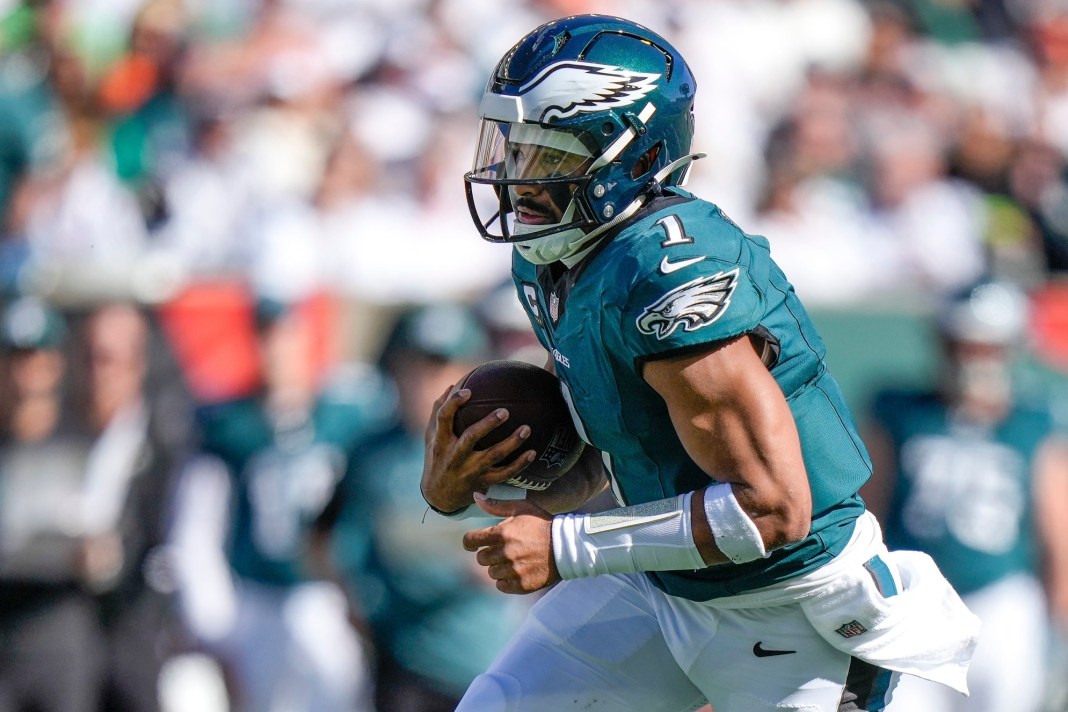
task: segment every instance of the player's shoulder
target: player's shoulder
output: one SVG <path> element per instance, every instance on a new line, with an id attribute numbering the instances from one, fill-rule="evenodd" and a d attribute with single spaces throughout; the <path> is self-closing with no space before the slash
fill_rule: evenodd
<path id="1" fill-rule="evenodd" d="M 383 431 L 389 427 L 397 417 L 398 398 L 395 386 L 380 370 L 369 364 L 358 362 L 346 362 L 333 370 L 322 384 L 317 402 L 317 426 L 328 430 L 336 437 L 349 438 Z"/>
<path id="2" fill-rule="evenodd" d="M 766 249 L 732 222 L 717 205 L 674 191 L 648 206 L 608 249 L 611 253 L 601 272 L 614 283 L 604 289 L 606 303 L 621 306 L 622 330 L 634 352 L 645 356 L 736 337 L 757 327 L 769 304 L 765 295 L 769 264 Z"/>
<path id="3" fill-rule="evenodd" d="M 921 411 L 941 411 L 945 409 L 945 404 L 934 390 L 903 387 L 885 387 L 875 392 L 871 399 L 873 413 L 879 420 L 890 421 L 909 417 Z"/>
<path id="4" fill-rule="evenodd" d="M 255 416 L 260 410 L 258 398 L 252 395 L 217 401 L 207 401 L 194 406 L 194 416 L 199 424 L 217 426 L 244 420 Z"/>
<path id="5" fill-rule="evenodd" d="M 665 233 L 677 223 L 682 223 L 685 235 L 697 241 L 709 242 L 717 240 L 740 240 L 751 238 L 718 204 L 700 198 L 680 189 L 674 189 L 669 193 L 665 193 L 649 202 L 629 223 L 629 231 L 637 234 Z"/>
<path id="6" fill-rule="evenodd" d="M 255 394 L 226 400 L 200 404 L 194 410 L 194 417 L 204 449 L 217 454 L 231 454 L 240 450 L 248 443 L 261 441 L 267 431 L 266 420 L 260 399 Z"/>
<path id="7" fill-rule="evenodd" d="M 1065 430 L 1064 426 L 1059 420 L 1058 415 L 1047 394 L 1041 394 L 1029 389 L 1021 389 L 1021 392 L 1017 393 L 1012 410 L 1012 416 L 1018 424 L 1027 429 L 1043 433 L 1051 433 Z"/>
<path id="8" fill-rule="evenodd" d="M 340 409 L 379 410 L 386 409 L 396 401 L 396 393 L 391 382 L 381 370 L 370 364 L 358 361 L 349 361 L 341 364 L 333 369 L 324 380 L 319 395 L 320 402 Z"/>
<path id="9" fill-rule="evenodd" d="M 767 244 L 764 238 L 746 233 L 717 205 L 678 190 L 655 199 L 644 209 L 613 239 L 615 252 L 625 254 L 635 277 L 642 278 L 676 273 L 684 267 L 701 263 L 702 270 L 745 265 L 768 255 Z"/>

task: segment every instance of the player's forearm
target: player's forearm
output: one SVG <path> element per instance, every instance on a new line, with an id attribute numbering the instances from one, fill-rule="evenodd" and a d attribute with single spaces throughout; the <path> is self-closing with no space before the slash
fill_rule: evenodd
<path id="1" fill-rule="evenodd" d="M 555 564 L 561 577 L 567 579 L 615 573 L 633 573 L 647 571 L 693 570 L 716 564 L 741 564 L 767 557 L 769 551 L 760 532 L 738 502 L 730 484 L 715 484 L 701 490 L 670 498 L 592 514 L 568 514 L 554 517 L 552 529 L 552 541 Z"/>

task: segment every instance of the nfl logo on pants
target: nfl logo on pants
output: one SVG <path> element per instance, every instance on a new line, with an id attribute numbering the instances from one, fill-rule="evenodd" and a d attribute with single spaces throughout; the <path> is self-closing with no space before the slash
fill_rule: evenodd
<path id="1" fill-rule="evenodd" d="M 861 634 L 867 631 L 867 629 L 857 621 L 853 620 L 843 625 L 834 631 L 845 638 L 851 638 Z"/>

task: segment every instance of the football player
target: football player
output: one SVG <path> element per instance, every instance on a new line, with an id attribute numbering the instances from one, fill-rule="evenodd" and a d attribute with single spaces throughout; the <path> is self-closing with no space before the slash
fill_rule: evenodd
<path id="1" fill-rule="evenodd" d="M 548 489 L 524 499 L 486 498 L 487 489 L 517 473 L 534 453 L 527 452 L 510 466 L 496 465 L 530 433 L 521 422 L 502 444 L 477 452 L 472 445 L 508 417 L 502 411 L 453 436 L 452 416 L 469 395 L 463 388 L 441 395 L 429 424 L 422 491 L 430 506 L 450 517 L 484 512 L 504 520 L 466 535 L 464 543 L 503 592 L 522 593 L 547 589 L 508 648 L 470 687 L 459 710 L 694 710 L 710 701 L 717 712 L 881 710 L 900 672 L 916 674 L 962 691 L 978 623 L 927 556 L 913 552 L 887 553 L 875 518 L 866 512 L 857 490 L 870 477 L 871 463 L 838 387 L 827 371 L 822 342 L 788 281 L 770 258 L 768 241 L 745 233 L 716 207 L 681 188 L 690 166 L 695 80 L 684 60 L 664 37 L 625 19 L 584 14 L 547 23 L 521 39 L 498 63 L 480 105 L 481 127 L 473 170 L 465 176 L 472 215 L 484 239 L 512 245 L 515 287 L 572 407 L 581 436 L 591 445 L 578 467 Z M 568 514 L 607 481 L 621 507 L 598 513 Z"/>
<path id="2" fill-rule="evenodd" d="M 928 552 L 983 624 L 983 633 L 970 669 L 971 698 L 964 699 L 924 680 L 904 679 L 895 702 L 896 709 L 932 712 L 983 712 L 1012 709 L 1021 712 L 1041 710 L 1051 630 L 1068 629 L 1068 447 L 1046 403 L 1020 392 L 1014 384 L 1014 365 L 1025 342 L 1028 298 L 1010 284 L 985 280 L 946 300 L 935 320 L 944 369 L 936 389 L 919 391 L 888 389 L 876 395 L 873 412 L 876 423 L 869 439 L 876 468 L 863 493 L 870 507 L 885 524 L 888 545 Z M 1049 680 L 1050 689 L 1063 682 L 1064 670 L 1049 671 L 1062 680 Z"/>
<path id="3" fill-rule="evenodd" d="M 327 712 L 364 712 L 373 709 L 368 647 L 359 633 L 360 615 L 338 582 L 329 553 L 326 521 L 328 503 L 357 466 L 360 447 L 382 431 L 392 395 L 378 374 L 364 368 L 326 375 L 315 359 L 313 322 L 300 303 L 259 296 L 254 308 L 256 344 L 262 376 L 256 390 L 227 400 L 202 404 L 196 412 L 204 454 L 224 466 L 230 481 L 232 504 L 225 551 L 233 581 L 233 619 L 215 646 L 232 678 L 235 710 L 257 712 L 312 710 Z"/>

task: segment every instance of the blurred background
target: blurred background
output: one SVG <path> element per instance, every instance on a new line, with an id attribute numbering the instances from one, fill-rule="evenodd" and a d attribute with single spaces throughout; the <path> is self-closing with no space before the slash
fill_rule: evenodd
<path id="1" fill-rule="evenodd" d="M 488 358 L 530 358 L 533 337 L 508 283 L 510 250 L 481 241 L 470 222 L 462 178 L 473 156 L 478 101 L 494 64 L 519 38 L 545 20 L 584 11 L 624 15 L 665 35 L 688 60 L 698 81 L 695 149 L 709 155 L 694 165 L 688 189 L 720 206 L 749 233 L 763 234 L 829 343 L 829 363 L 862 423 L 883 388 L 936 388 L 943 373 L 938 306 L 982 278 L 1008 284 L 1025 296 L 1023 327 L 1012 339 L 1013 396 L 1048 414 L 1052 433 L 1068 424 L 1068 2 L 1058 0 L 0 0 L 0 635 L 0 712 L 88 710 L 197 711 L 450 710 L 470 679 L 502 645 L 529 602 L 500 597 L 456 544 L 466 525 L 427 518 L 418 492 L 424 419 L 434 398 L 468 368 Z M 1044 684 L 1044 709 L 1068 709 L 1067 679 L 1068 581 L 1063 553 L 1046 554 L 1040 536 L 1018 565 L 1046 585 L 1051 614 L 1040 665 L 1054 672 Z"/>

